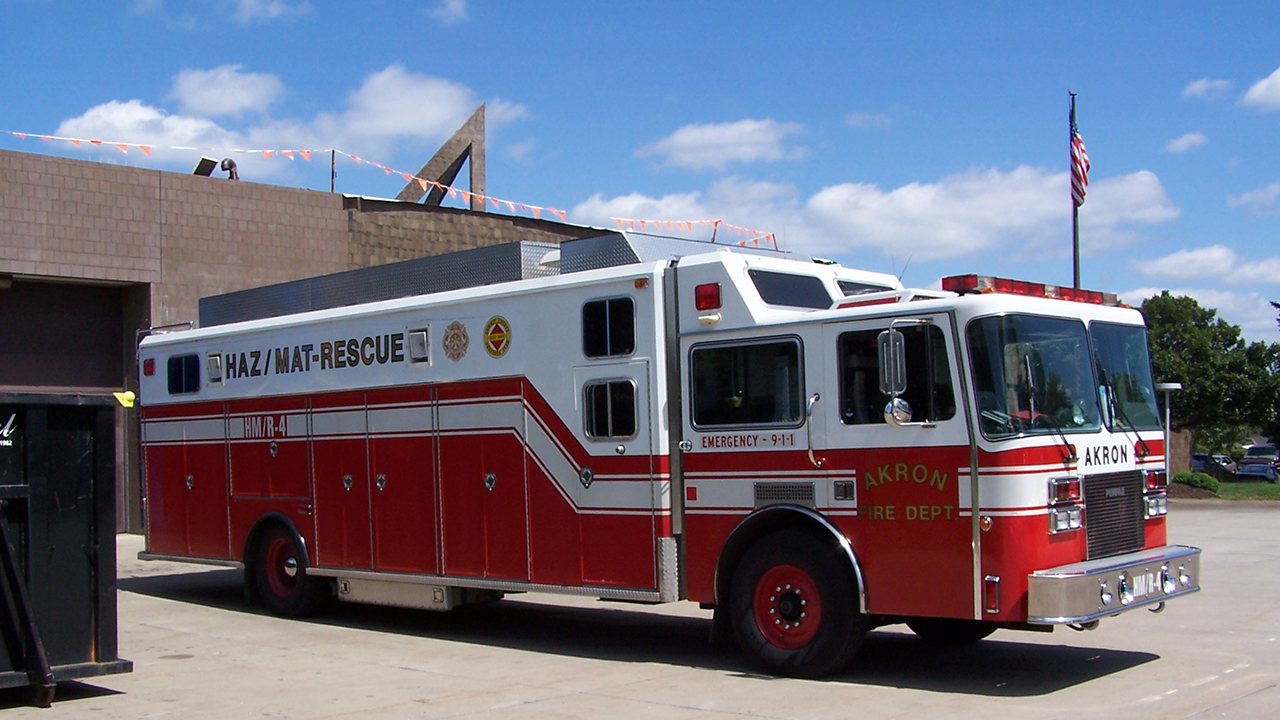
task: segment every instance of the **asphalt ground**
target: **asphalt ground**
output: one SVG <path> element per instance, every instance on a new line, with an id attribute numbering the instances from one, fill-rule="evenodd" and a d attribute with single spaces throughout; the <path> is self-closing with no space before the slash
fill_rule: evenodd
<path id="1" fill-rule="evenodd" d="M 244 602 L 239 571 L 135 559 L 141 537 L 119 537 L 119 643 L 121 656 L 134 662 L 134 673 L 60 684 L 51 709 L 29 707 L 24 689 L 0 691 L 3 718 L 402 718 L 663 718 L 984 718 L 1275 718 L 1280 712 L 1280 503 L 1172 502 L 1170 539 L 1202 548 L 1202 592 L 1173 602 L 1159 615 L 1137 610 L 1082 634 L 1062 627 L 1051 634 L 1002 631 L 975 645 L 949 649 L 927 645 L 900 626 L 874 631 L 850 669 L 820 682 L 760 676 L 734 648 L 709 646 L 710 614 L 689 603 L 642 606 L 531 594 L 444 614 L 341 604 L 319 620 L 282 620 Z"/>

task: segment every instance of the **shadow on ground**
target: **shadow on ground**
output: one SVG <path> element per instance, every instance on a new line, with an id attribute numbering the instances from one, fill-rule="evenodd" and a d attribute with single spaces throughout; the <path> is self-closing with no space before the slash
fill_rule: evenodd
<path id="1" fill-rule="evenodd" d="M 54 708 L 61 703 L 122 694 L 118 691 L 100 687 L 83 682 L 75 681 L 65 681 L 57 684 L 53 702 Z M 0 689 L 0 710 L 33 705 L 34 701 L 33 689 L 29 686 Z"/>
<path id="2" fill-rule="evenodd" d="M 649 613 L 644 607 L 602 602 L 598 607 L 565 607 L 520 601 L 517 594 L 495 604 L 467 607 L 446 613 L 335 603 L 325 615 L 304 622 L 537 652 L 624 662 L 649 662 L 717 670 L 771 682 L 779 679 L 757 673 L 732 644 L 714 646 L 708 642 L 711 620 Z M 1015 631 L 1001 631 L 988 640 L 968 646 L 953 647 L 930 645 L 908 633 L 887 629 L 869 634 L 863 648 L 851 667 L 825 681 L 998 697 L 1020 697 L 1044 695 L 1132 668 L 1159 659 L 1155 654 L 1082 646 L 1050 645 L 1020 642 Z M 241 571 L 231 569 L 118 579 L 118 587 L 124 591 L 238 612 L 266 614 L 244 601 Z"/>

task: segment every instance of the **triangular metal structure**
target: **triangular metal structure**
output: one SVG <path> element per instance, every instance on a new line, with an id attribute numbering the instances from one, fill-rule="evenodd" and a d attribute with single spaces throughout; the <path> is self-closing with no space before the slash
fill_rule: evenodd
<path id="1" fill-rule="evenodd" d="M 485 107 L 482 103 L 470 117 L 443 145 L 414 177 L 447 185 L 452 185 L 465 162 L 469 164 L 469 191 L 472 195 L 470 204 L 471 210 L 484 211 L 485 179 Z M 445 193 L 437 187 L 431 186 L 425 191 L 416 179 L 409 182 L 396 197 L 397 201 L 420 202 L 425 197 L 424 204 L 440 206 Z"/>

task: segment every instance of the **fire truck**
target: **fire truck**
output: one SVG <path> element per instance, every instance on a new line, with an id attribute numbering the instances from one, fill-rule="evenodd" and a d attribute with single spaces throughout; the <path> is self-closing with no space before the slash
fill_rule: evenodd
<path id="1" fill-rule="evenodd" d="M 1167 544 L 1166 458 L 1142 316 L 1108 294 L 973 275 L 945 278 L 942 290 L 906 289 L 895 277 L 771 251 L 603 230 L 600 236 L 559 244 L 515 243 L 207 298 L 201 302 L 201 328 L 146 336 L 138 348 L 149 558 L 242 567 L 248 591 L 276 615 L 302 616 L 336 600 L 443 611 L 527 591 L 646 603 L 689 600 L 714 609 L 714 628 L 732 635 L 755 662 L 777 674 L 819 677 L 843 666 L 874 627 L 902 622 L 928 642 L 973 642 L 999 629 L 1093 628 L 1102 619 L 1199 590 L 1199 548 Z"/>

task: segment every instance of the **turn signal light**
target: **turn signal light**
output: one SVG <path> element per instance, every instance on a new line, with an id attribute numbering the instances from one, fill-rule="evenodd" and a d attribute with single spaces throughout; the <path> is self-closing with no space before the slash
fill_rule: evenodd
<path id="1" fill-rule="evenodd" d="M 1057 478 L 1049 481 L 1049 501 L 1051 505 L 1068 504 L 1078 503 L 1081 498 L 1081 484 L 1079 478 Z"/>
<path id="2" fill-rule="evenodd" d="M 1165 471 L 1144 471 L 1146 491 L 1157 491 L 1167 489 L 1167 475 Z"/>
<path id="3" fill-rule="evenodd" d="M 153 376 L 155 373 L 155 362 L 154 358 L 148 358 L 143 360 L 143 372 L 144 376 Z"/>
<path id="4" fill-rule="evenodd" d="M 721 307 L 721 288 L 719 283 L 698 284 L 695 288 L 695 305 L 697 310 L 702 311 L 716 309 Z"/>

